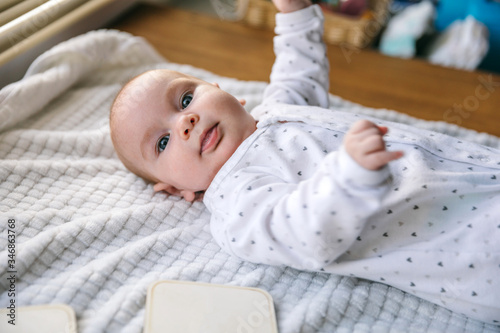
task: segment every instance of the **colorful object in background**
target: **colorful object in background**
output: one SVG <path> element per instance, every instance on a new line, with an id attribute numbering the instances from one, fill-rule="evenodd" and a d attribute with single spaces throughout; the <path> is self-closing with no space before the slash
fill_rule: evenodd
<path id="1" fill-rule="evenodd" d="M 361 16 L 367 11 L 368 7 L 368 0 L 316 0 L 312 3 L 316 3 L 321 6 L 324 11 L 330 11 L 347 15 L 355 17 Z"/>
<path id="2" fill-rule="evenodd" d="M 437 9 L 437 18 L 435 24 L 437 31 L 444 31 L 451 23 L 457 20 L 463 20 L 470 15 L 480 22 L 484 24 L 489 31 L 489 51 L 479 67 L 485 70 L 500 72 L 500 0 L 440 0 Z"/>
<path id="3" fill-rule="evenodd" d="M 367 7 L 367 1 L 365 0 L 347 0 L 345 1 L 341 1 L 340 10 L 341 13 L 352 16 L 359 16 L 363 14 L 366 11 Z"/>
<path id="4" fill-rule="evenodd" d="M 398 13 L 408 7 L 416 4 L 422 2 L 422 0 L 392 0 L 390 4 L 390 13 L 394 15 Z M 433 3 L 436 3 L 440 0 L 432 0 Z"/>
<path id="5" fill-rule="evenodd" d="M 382 35 L 380 43 L 380 51 L 387 55 L 405 58 L 411 58 L 415 56 L 416 52 L 416 41 L 431 27 L 434 18 L 435 10 L 434 5 L 429 1 L 424 1 L 417 4 L 406 8 L 391 19 L 386 29 Z"/>

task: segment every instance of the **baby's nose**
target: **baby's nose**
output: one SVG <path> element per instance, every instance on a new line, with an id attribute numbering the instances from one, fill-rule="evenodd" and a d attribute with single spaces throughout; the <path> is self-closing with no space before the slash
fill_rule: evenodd
<path id="1" fill-rule="evenodd" d="M 185 114 L 187 115 L 182 115 L 179 121 L 179 125 L 178 129 L 180 137 L 187 140 L 189 138 L 194 127 L 199 120 L 199 116 L 195 114 Z"/>

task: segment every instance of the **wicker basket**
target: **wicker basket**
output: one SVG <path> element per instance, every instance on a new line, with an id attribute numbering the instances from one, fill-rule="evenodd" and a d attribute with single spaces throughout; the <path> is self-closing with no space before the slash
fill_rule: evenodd
<path id="1" fill-rule="evenodd" d="M 329 12 L 325 12 L 325 26 L 324 39 L 326 43 L 338 45 L 345 45 L 357 48 L 363 48 L 370 45 L 378 35 L 388 20 L 389 15 L 388 11 L 390 0 L 369 0 L 368 9 L 368 13 L 359 18 L 354 18 L 344 15 Z M 243 21 L 250 26 L 267 29 L 274 29 L 275 21 L 276 8 L 270 0 L 248 0 L 248 6 Z"/>

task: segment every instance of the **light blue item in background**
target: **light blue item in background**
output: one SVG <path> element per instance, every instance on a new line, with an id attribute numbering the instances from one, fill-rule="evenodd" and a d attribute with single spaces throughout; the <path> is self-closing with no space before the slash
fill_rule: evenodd
<path id="1" fill-rule="evenodd" d="M 390 20 L 387 27 L 382 35 L 380 43 L 380 51 L 384 54 L 397 57 L 406 58 L 414 57 L 416 53 L 416 42 L 432 25 L 434 19 L 435 11 L 434 5 L 429 1 L 424 1 L 420 3 L 406 8 L 395 16 Z"/>

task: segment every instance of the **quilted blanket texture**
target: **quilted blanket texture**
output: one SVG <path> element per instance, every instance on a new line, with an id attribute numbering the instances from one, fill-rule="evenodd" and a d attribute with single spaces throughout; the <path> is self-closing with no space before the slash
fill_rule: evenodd
<path id="1" fill-rule="evenodd" d="M 500 328 L 470 319 L 386 285 L 349 277 L 298 271 L 285 267 L 272 267 L 244 262 L 223 252 L 213 240 L 208 227 L 209 213 L 201 202 L 189 203 L 178 198 L 154 192 L 152 186 L 125 169 L 114 152 L 109 135 L 108 118 L 110 105 L 122 85 L 134 76 L 152 68 L 167 68 L 181 71 L 215 83 L 238 98 L 246 98 L 248 111 L 260 102 L 266 82 L 246 82 L 218 76 L 203 70 L 166 61 L 143 39 L 118 31 L 102 30 L 88 33 L 60 44 L 39 57 L 32 65 L 23 79 L 2 89 L 0 93 L 0 286 L 1 320 L 6 320 L 5 310 L 10 301 L 8 271 L 15 270 L 16 306 L 56 303 L 68 303 L 76 312 L 79 332 L 142 332 L 147 287 L 156 280 L 169 279 L 255 287 L 268 291 L 274 300 L 280 333 L 305 332 L 499 332 Z M 393 111 L 370 109 L 331 95 L 331 108 L 402 122 L 500 148 L 500 139 L 448 124 L 418 120 Z M 15 233 L 15 262 L 9 262 L 9 236 Z"/>

